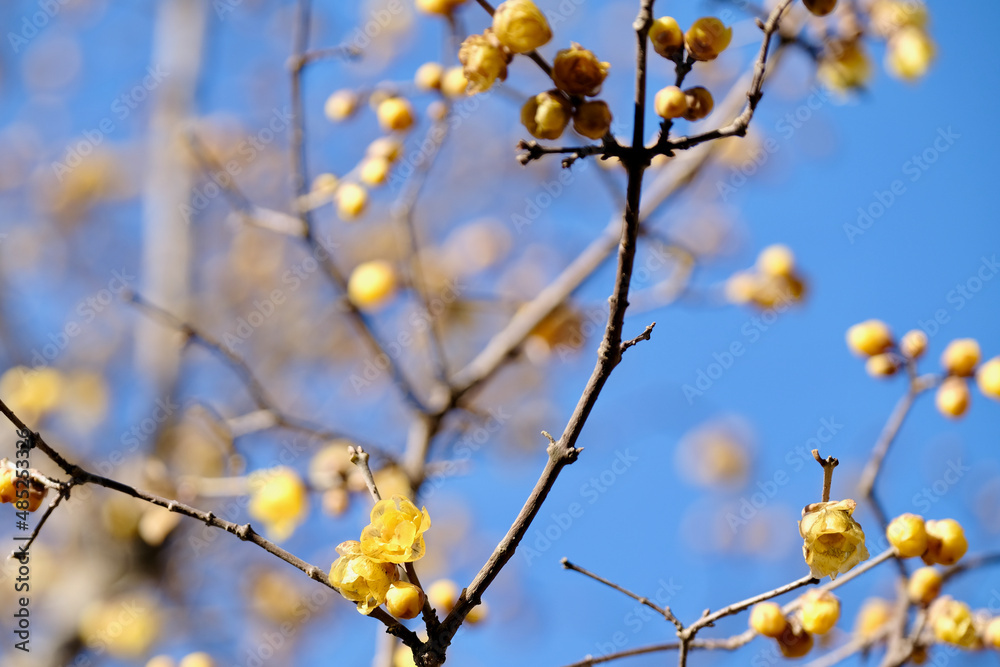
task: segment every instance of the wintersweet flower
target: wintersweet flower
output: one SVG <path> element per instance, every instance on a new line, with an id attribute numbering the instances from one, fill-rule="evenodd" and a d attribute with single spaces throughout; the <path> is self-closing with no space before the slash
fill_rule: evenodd
<path id="1" fill-rule="evenodd" d="M 977 638 L 972 615 L 967 605 L 950 597 L 944 597 L 938 599 L 932 606 L 930 614 L 931 622 L 936 638 L 940 641 L 945 642 L 965 648 L 970 648 L 976 644 Z"/>
<path id="2" fill-rule="evenodd" d="M 418 510 L 414 504 L 405 497 L 395 495 L 390 499 L 384 499 L 376 503 L 371 513 L 371 523 L 363 529 L 361 536 L 361 547 L 365 555 L 376 560 L 394 563 L 403 563 L 415 561 L 423 557 L 425 549 L 423 534 L 432 524 L 426 508 Z"/>
<path id="3" fill-rule="evenodd" d="M 264 522 L 266 531 L 273 540 L 280 541 L 288 538 L 305 517 L 308 509 L 308 499 L 306 489 L 298 473 L 288 467 L 278 467 L 273 469 L 254 473 L 250 479 L 251 496 L 248 509 L 250 516 Z"/>
<path id="4" fill-rule="evenodd" d="M 463 72 L 469 83 L 468 92 L 472 94 L 484 92 L 490 89 L 496 80 L 504 81 L 507 76 L 507 65 L 511 58 L 502 48 L 489 28 L 482 34 L 471 35 L 464 40 L 460 48 L 458 56 L 463 66 Z"/>
<path id="5" fill-rule="evenodd" d="M 343 597 L 357 603 L 357 609 L 361 614 L 367 615 L 386 600 L 386 596 L 391 585 L 398 580 L 398 571 L 394 563 L 380 562 L 365 555 L 362 551 L 361 543 L 351 540 L 342 543 L 335 548 L 341 556 L 332 564 L 329 576 L 330 583 L 338 589 Z"/>
<path id="6" fill-rule="evenodd" d="M 562 93 L 557 90 L 542 93 L 530 98 L 523 106 L 521 112 L 521 121 L 530 134 L 536 138 L 552 140 L 560 137 L 571 119 L 572 111 L 572 106 Z"/>
<path id="7" fill-rule="evenodd" d="M 610 68 L 610 64 L 599 60 L 591 51 L 574 42 L 569 49 L 560 50 L 554 59 L 552 71 L 552 79 L 557 87 L 570 95 L 587 96 L 593 96 L 598 94 Z"/>
<path id="8" fill-rule="evenodd" d="M 722 21 L 714 17 L 704 17 L 697 20 L 685 34 L 685 42 L 690 56 L 696 60 L 703 61 L 715 60 L 721 52 L 729 46 L 732 38 L 732 28 L 725 26 Z"/>
<path id="9" fill-rule="evenodd" d="M 803 554 L 813 576 L 817 578 L 829 576 L 833 579 L 870 557 L 865 544 L 865 535 L 860 525 L 853 519 L 852 514 L 856 507 L 856 501 L 849 499 L 840 501 L 816 503 L 806 506 L 803 510 L 803 515 L 799 525 L 800 535 L 804 538 Z"/>
<path id="10" fill-rule="evenodd" d="M 552 31 L 545 16 L 531 0 L 507 0 L 496 8 L 493 18 L 493 29 L 499 41 L 513 53 L 527 53 L 549 42 L 552 37 Z"/>

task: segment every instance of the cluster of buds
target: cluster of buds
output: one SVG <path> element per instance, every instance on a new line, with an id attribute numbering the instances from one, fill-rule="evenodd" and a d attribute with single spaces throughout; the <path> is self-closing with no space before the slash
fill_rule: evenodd
<path id="1" fill-rule="evenodd" d="M 763 636 L 775 639 L 782 655 L 788 658 L 797 658 L 808 654 L 814 645 L 814 635 L 823 635 L 831 631 L 839 621 L 841 610 L 840 600 L 829 591 L 811 590 L 799 599 L 797 613 L 787 616 L 785 612 L 778 604 L 769 601 L 756 604 L 751 610 L 749 621 L 751 629 Z"/>
<path id="2" fill-rule="evenodd" d="M 887 538 L 900 557 L 907 558 L 920 556 L 926 565 L 936 564 L 950 566 L 958 562 L 968 549 L 968 544 L 962 527 L 957 521 L 950 519 L 924 521 L 923 517 L 908 513 L 895 518 L 887 528 Z"/>
<path id="3" fill-rule="evenodd" d="M 36 475 L 35 471 L 27 468 L 18 468 L 15 463 L 3 457 L 0 461 L 0 503 L 12 503 L 18 511 L 34 512 L 40 507 L 47 493 L 47 487 Z"/>
<path id="4" fill-rule="evenodd" d="M 418 586 L 399 579 L 398 565 L 416 561 L 425 555 L 424 532 L 430 528 L 431 521 L 426 508 L 418 509 L 405 497 L 396 495 L 389 499 L 379 500 L 371 511 L 370 524 L 362 530 L 360 541 L 345 541 L 335 548 L 340 556 L 332 565 L 328 578 L 346 599 L 356 602 L 359 613 L 367 615 L 384 602 L 389 613 L 398 618 L 408 619 L 416 617 L 424 605 L 425 594 Z"/>
<path id="5" fill-rule="evenodd" d="M 978 342 L 973 339 L 955 339 L 948 344 L 941 357 L 941 365 L 945 376 L 936 392 L 936 406 L 941 413 L 950 418 L 959 418 L 967 412 L 971 401 L 969 378 L 974 376 L 983 395 L 1000 401 L 1000 355 L 980 365 L 981 351 Z M 906 333 L 897 345 L 889 326 L 877 319 L 871 319 L 854 325 L 847 330 L 847 344 L 850 350 L 859 356 L 867 357 L 866 369 L 872 377 L 888 377 L 894 375 L 905 363 L 915 363 L 926 351 L 928 340 L 926 334 L 920 330 L 913 330 Z"/>
<path id="6" fill-rule="evenodd" d="M 648 34 L 651 45 L 656 53 L 674 62 L 678 68 L 683 63 L 686 55 L 690 62 L 698 61 L 705 62 L 715 60 L 730 44 L 732 37 L 732 28 L 725 26 L 721 20 L 713 17 L 703 17 L 694 22 L 687 32 L 682 31 L 674 17 L 664 16 L 653 21 Z M 662 119 L 669 120 L 681 118 L 691 121 L 696 121 L 707 117 L 714 109 L 714 99 L 705 87 L 697 86 L 683 90 L 676 86 L 668 86 L 657 92 L 654 98 L 654 110 Z"/>
<path id="7" fill-rule="evenodd" d="M 805 294 L 805 283 L 796 268 L 794 254 L 787 246 L 777 244 L 766 247 L 759 253 L 755 266 L 751 269 L 737 272 L 728 279 L 725 286 L 726 297 L 730 302 L 738 304 L 753 304 L 760 308 L 765 309 L 801 301 Z"/>

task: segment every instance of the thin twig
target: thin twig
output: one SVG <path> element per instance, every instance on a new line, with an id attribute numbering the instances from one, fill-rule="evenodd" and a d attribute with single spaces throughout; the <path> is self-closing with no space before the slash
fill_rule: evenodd
<path id="1" fill-rule="evenodd" d="M 822 492 L 822 502 L 829 502 L 832 484 L 833 471 L 839 464 L 839 460 L 831 455 L 825 459 L 821 457 L 818 449 L 813 449 L 811 453 L 813 457 L 823 468 L 824 478 Z"/>
<path id="2" fill-rule="evenodd" d="M 58 493 L 49 505 L 25 543 L 16 549 L 8 556 L 8 560 L 14 558 L 22 559 L 22 555 L 27 556 L 30 548 L 39 535 L 42 528 L 50 516 L 55 510 L 66 496 L 68 492 L 69 485 L 65 485 L 66 491 Z"/>
<path id="3" fill-rule="evenodd" d="M 622 354 L 628 349 L 636 345 L 641 341 L 646 341 L 650 340 L 651 335 L 656 323 L 653 322 L 647 326 L 643 332 L 634 338 L 627 341 L 622 341 L 620 348 Z"/>
<path id="4" fill-rule="evenodd" d="M 382 500 L 381 495 L 378 490 L 371 470 L 368 463 L 369 459 L 369 455 L 361 446 L 349 446 L 348 450 L 350 457 L 350 461 L 358 467 L 373 499 L 377 503 Z"/>
<path id="5" fill-rule="evenodd" d="M 640 596 L 626 589 L 625 588 L 570 562 L 566 557 L 560 561 L 564 568 L 578 572 L 595 580 L 627 596 L 652 609 L 676 626 L 678 630 L 683 630 L 683 626 L 668 607 L 660 607 L 646 597 Z"/>

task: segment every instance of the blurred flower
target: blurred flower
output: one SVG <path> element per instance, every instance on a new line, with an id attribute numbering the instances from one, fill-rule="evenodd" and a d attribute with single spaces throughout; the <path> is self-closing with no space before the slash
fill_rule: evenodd
<path id="1" fill-rule="evenodd" d="M 935 56 L 935 47 L 929 36 L 921 29 L 913 27 L 904 27 L 893 35 L 889 41 L 886 54 L 886 66 L 889 72 L 898 78 L 910 81 L 920 78 L 927 72 Z"/>
<path id="2" fill-rule="evenodd" d="M 931 607 L 930 612 L 930 622 L 937 640 L 965 648 L 971 648 L 976 644 L 977 638 L 972 615 L 967 604 L 946 596 L 937 599 Z"/>
<path id="3" fill-rule="evenodd" d="M 373 260 L 358 265 L 352 272 L 348 281 L 348 295 L 351 301 L 361 309 L 370 310 L 376 310 L 387 304 L 395 293 L 397 281 L 395 270 L 390 262 L 382 260 Z"/>
<path id="4" fill-rule="evenodd" d="M 859 39 L 845 42 L 832 42 L 822 56 L 817 72 L 818 79 L 828 88 L 834 91 L 843 93 L 852 90 L 864 87 L 871 78 L 872 69 L 870 60 Z"/>
<path id="5" fill-rule="evenodd" d="M 158 636 L 163 623 L 157 610 L 159 603 L 147 594 L 141 593 L 134 596 L 126 596 L 94 602 L 84 609 L 80 618 L 79 632 L 82 643 L 92 649 L 103 647 L 115 658 L 134 660 L 146 654 Z"/>
<path id="6" fill-rule="evenodd" d="M 282 541 L 288 538 L 305 518 L 308 511 L 308 498 L 306 488 L 297 472 L 288 467 L 278 467 L 251 473 L 249 481 L 251 491 L 248 511 L 252 517 L 263 522 L 267 533 L 276 541 Z"/>
<path id="7" fill-rule="evenodd" d="M 783 634 L 788 624 L 780 605 L 771 601 L 766 601 L 754 605 L 749 616 L 749 625 L 754 631 L 763 636 L 775 638 Z"/>
<path id="8" fill-rule="evenodd" d="M 840 616 L 840 601 L 836 596 L 828 591 L 812 590 L 803 595 L 803 601 L 801 613 L 803 629 L 812 634 L 825 634 L 834 628 Z"/>

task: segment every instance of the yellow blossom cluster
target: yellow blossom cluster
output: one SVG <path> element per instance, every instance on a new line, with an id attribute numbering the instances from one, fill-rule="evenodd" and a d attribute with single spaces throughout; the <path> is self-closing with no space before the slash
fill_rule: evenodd
<path id="1" fill-rule="evenodd" d="M 419 509 L 404 496 L 395 495 L 390 499 L 379 500 L 371 511 L 370 524 L 362 530 L 360 541 L 345 541 L 336 547 L 340 557 L 332 564 L 329 579 L 345 598 L 355 602 L 360 613 L 367 615 L 384 602 L 389 612 L 399 618 L 414 618 L 423 607 L 425 596 L 419 587 L 399 579 L 398 565 L 415 561 L 423 557 L 425 550 L 424 533 L 432 525 L 426 508 Z"/>
<path id="2" fill-rule="evenodd" d="M 732 304 L 752 304 L 763 309 L 785 306 L 802 300 L 805 294 L 805 284 L 796 267 L 794 255 L 787 246 L 776 244 L 765 248 L 759 253 L 755 266 L 751 269 L 737 272 L 728 279 L 725 286 L 726 297 Z"/>

